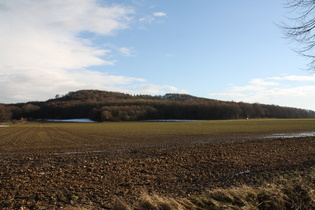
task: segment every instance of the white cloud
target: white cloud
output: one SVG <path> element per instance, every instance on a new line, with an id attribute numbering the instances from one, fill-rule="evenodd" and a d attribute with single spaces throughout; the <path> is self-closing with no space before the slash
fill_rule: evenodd
<path id="1" fill-rule="evenodd" d="M 166 88 L 170 91 L 177 92 L 185 93 L 184 92 L 186 93 L 186 90 L 180 90 L 177 88 L 173 86 L 165 85 L 164 84 L 164 88 Z"/>
<path id="2" fill-rule="evenodd" d="M 45 100 L 56 95 L 79 89 L 95 89 L 118 90 L 122 86 L 145 82 L 144 79 L 110 75 L 102 72 L 89 70 L 90 66 L 105 65 L 114 65 L 116 61 L 109 59 L 111 50 L 94 46 L 92 40 L 80 37 L 80 33 L 85 32 L 99 34 L 103 36 L 112 36 L 119 30 L 128 28 L 134 12 L 131 8 L 120 5 L 100 5 L 98 0 L 55 0 L 51 1 L 31 0 L 0 1 L 0 35 L 0 102 L 8 103 L 13 102 L 23 102 L 31 100 Z M 119 48 L 120 52 L 127 56 L 131 55 L 131 48 Z"/>
<path id="3" fill-rule="evenodd" d="M 264 80 L 265 79 L 253 79 L 249 82 L 252 84 L 256 86 L 262 87 L 265 86 L 271 86 L 278 85 L 278 83 Z"/>
<path id="4" fill-rule="evenodd" d="M 162 95 L 166 93 L 175 93 L 173 92 L 180 93 L 185 93 L 188 91 L 184 90 L 180 90 L 177 88 L 173 86 L 165 85 L 159 85 L 151 84 L 143 83 L 145 84 L 140 84 L 134 85 L 129 88 L 132 92 L 133 93 L 149 94 L 156 95 Z"/>
<path id="5" fill-rule="evenodd" d="M 268 81 L 261 79 L 251 79 L 253 80 L 249 81 L 250 85 L 240 86 L 233 86 L 233 90 L 234 92 L 251 91 L 262 91 L 267 89 L 269 85 L 270 86 L 274 86 L 279 84 L 278 83 L 270 81 Z"/>
<path id="6" fill-rule="evenodd" d="M 132 92 L 151 94 L 158 94 L 168 92 L 177 92 L 181 91 L 172 86 L 148 84 L 144 79 L 109 74 L 102 71 L 90 70 L 92 66 L 99 66 L 114 65 L 118 61 L 110 59 L 116 51 L 125 56 L 133 56 L 133 49 L 129 47 L 117 47 L 111 43 L 95 46 L 93 42 L 93 36 L 85 35 L 114 36 L 119 30 L 128 29 L 136 15 L 132 8 L 118 4 L 108 5 L 97 0 L 53 0 L 49 1 L 33 0 L 11 0 L 0 2 L 0 90 L 0 103 L 24 102 L 32 100 L 46 100 L 53 97 L 57 94 L 62 94 L 81 89 L 98 89 L 111 91 Z M 156 12 L 144 18 L 144 22 L 151 23 L 155 22 L 166 14 L 162 12 Z"/>
<path id="7" fill-rule="evenodd" d="M 281 77 L 273 77 L 262 79 L 254 79 L 248 82 L 250 83 L 242 86 L 235 86 L 231 85 L 228 89 L 220 93 L 213 93 L 209 94 L 210 97 L 214 97 L 219 98 L 223 100 L 228 100 L 241 101 L 253 103 L 257 102 L 262 103 L 301 108 L 315 110 L 315 84 L 303 84 L 299 83 L 302 81 L 304 82 L 315 81 L 313 75 L 307 76 L 288 75 Z M 286 82 L 290 80 L 290 83 Z"/>
<path id="8" fill-rule="evenodd" d="M 151 24 L 154 20 L 155 22 L 155 18 L 152 16 L 146 16 L 139 19 L 140 22 Z"/>
<path id="9" fill-rule="evenodd" d="M 129 57 L 133 55 L 132 50 L 131 48 L 123 47 L 122 47 L 118 49 L 120 53 L 124 55 L 125 56 Z"/>
<path id="10" fill-rule="evenodd" d="M 139 21 L 147 24 L 157 23 L 161 22 L 161 19 L 159 18 L 167 16 L 166 15 L 166 13 L 162 12 L 154 12 L 153 14 L 147 15 L 139 19 Z"/>
<path id="11" fill-rule="evenodd" d="M 116 86 L 121 86 L 130 85 L 134 83 L 142 83 L 146 81 L 143 79 L 121 76 L 109 75 L 104 73 L 85 69 L 77 70 L 49 69 L 51 71 L 41 71 L 41 69 L 14 69 L 15 74 L 5 73 L 0 72 L 0 89 L 5 91 L 1 91 L 1 102 L 9 103 L 13 100 L 23 102 L 31 100 L 46 100 L 58 93 L 63 94 L 73 90 L 84 89 L 93 89 L 116 90 Z"/>
<path id="12" fill-rule="evenodd" d="M 153 16 L 157 17 L 161 17 L 166 16 L 166 13 L 162 12 L 157 12 L 153 13 Z"/>
<path id="13" fill-rule="evenodd" d="M 220 93 L 213 93 L 209 94 L 209 96 L 214 97 L 218 97 L 223 98 L 229 100 L 233 99 L 234 100 L 233 98 L 241 98 L 246 97 L 246 94 L 239 93 L 233 92 L 224 92 Z"/>
<path id="14" fill-rule="evenodd" d="M 303 81 L 301 82 L 308 81 L 315 81 L 315 75 L 307 76 L 303 76 L 291 75 L 287 75 L 289 76 L 277 77 L 271 77 L 266 79 L 275 80 L 281 80 L 296 81 Z"/>

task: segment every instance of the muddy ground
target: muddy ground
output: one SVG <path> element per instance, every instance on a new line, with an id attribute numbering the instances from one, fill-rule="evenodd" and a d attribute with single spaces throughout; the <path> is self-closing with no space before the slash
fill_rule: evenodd
<path id="1" fill-rule="evenodd" d="M 38 150 L 34 147 L 30 150 L 0 151 L 0 205 L 2 209 L 57 209 L 69 206 L 86 207 L 94 209 L 107 209 L 113 207 L 118 197 L 130 202 L 138 197 L 141 191 L 145 190 L 163 195 L 177 197 L 188 197 L 202 194 L 205 190 L 220 187 L 228 187 L 243 184 L 258 184 L 275 176 L 282 175 L 293 170 L 304 170 L 315 165 L 315 137 L 301 137 L 297 138 L 257 139 L 242 141 L 235 141 L 221 143 L 209 142 L 205 144 L 186 144 L 167 146 L 133 147 L 109 148 L 102 146 L 85 149 L 84 146 L 67 151 L 55 149 L 51 150 Z"/>

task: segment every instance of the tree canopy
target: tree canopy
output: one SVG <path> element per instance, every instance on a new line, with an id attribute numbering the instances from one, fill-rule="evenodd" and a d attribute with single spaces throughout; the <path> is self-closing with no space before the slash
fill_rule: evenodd
<path id="1" fill-rule="evenodd" d="M 272 105 L 267 105 L 255 103 L 253 104 L 241 102 L 231 102 L 197 97 L 186 94 L 167 94 L 163 96 L 137 95 L 131 95 L 122 93 L 94 90 L 80 90 L 82 91 L 70 92 L 63 96 L 43 102 L 33 102 L 5 105 L 6 108 L 13 120 L 22 118 L 33 119 L 61 119 L 88 118 L 95 121 L 130 121 L 143 120 L 166 119 L 212 120 L 229 119 L 264 118 L 315 118 L 315 111 Z"/>

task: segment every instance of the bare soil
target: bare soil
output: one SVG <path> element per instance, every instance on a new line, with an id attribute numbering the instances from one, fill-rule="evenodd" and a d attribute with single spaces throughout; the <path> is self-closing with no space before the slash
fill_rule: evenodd
<path id="1" fill-rule="evenodd" d="M 244 184 L 254 185 L 294 170 L 304 170 L 315 165 L 315 137 L 303 137 L 299 138 L 257 139 L 250 140 L 200 144 L 159 145 L 144 147 L 123 147 L 112 149 L 101 145 L 90 148 L 83 146 L 66 150 L 59 148 L 48 149 L 34 148 L 26 150 L 20 149 L 8 151 L 4 150 L 0 151 L 0 205 L 2 209 L 57 209 L 71 206 L 82 207 L 88 207 L 94 209 L 111 209 L 118 198 L 131 202 L 138 197 L 141 191 L 145 190 L 163 195 L 175 197 L 187 197 L 199 195 L 206 190 L 221 187 L 227 187 Z"/>

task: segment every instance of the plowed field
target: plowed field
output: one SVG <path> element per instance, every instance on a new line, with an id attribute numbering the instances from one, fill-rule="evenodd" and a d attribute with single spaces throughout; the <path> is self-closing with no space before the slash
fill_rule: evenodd
<path id="1" fill-rule="evenodd" d="M 261 138 L 276 133 L 293 133 L 315 131 L 315 120 L 249 120 L 245 121 L 171 122 L 105 123 L 94 124 L 78 123 L 29 123 L 0 128 L 0 205 L 2 209 L 55 209 L 68 206 L 83 206 L 95 209 L 112 207 L 117 197 L 130 201 L 136 198 L 143 189 L 153 192 L 174 197 L 187 197 L 201 194 L 205 190 L 220 187 L 226 187 L 243 183 L 252 184 L 257 184 L 276 175 L 281 175 L 293 170 L 303 170 L 315 165 L 315 137 L 275 138 Z"/>

